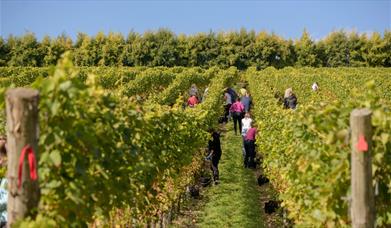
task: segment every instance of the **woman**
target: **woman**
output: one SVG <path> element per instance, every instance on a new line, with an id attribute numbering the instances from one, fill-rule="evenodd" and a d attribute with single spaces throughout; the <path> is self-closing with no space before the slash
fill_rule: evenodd
<path id="1" fill-rule="evenodd" d="M 287 88 L 284 95 L 284 108 L 287 109 L 289 108 L 294 110 L 295 108 L 296 110 L 297 102 L 297 98 L 293 92 L 292 88 Z"/>
<path id="2" fill-rule="evenodd" d="M 234 124 L 234 127 L 235 135 L 237 135 L 237 125 L 239 125 L 239 131 L 241 134 L 242 130 L 242 123 L 241 121 L 243 116 L 244 110 L 244 105 L 240 102 L 240 98 L 237 98 L 235 103 L 231 105 L 230 109 L 230 113 L 232 113 L 233 120 Z"/>
<path id="3" fill-rule="evenodd" d="M 188 99 L 187 104 L 190 108 L 194 108 L 198 103 L 198 100 L 195 95 L 193 95 Z"/>
<path id="4" fill-rule="evenodd" d="M 253 124 L 253 127 L 249 128 L 244 138 L 245 154 L 244 163 L 244 167 L 247 168 L 255 168 L 254 157 L 255 159 L 255 140 L 257 132 L 256 124 Z"/>
<path id="5" fill-rule="evenodd" d="M 253 120 L 251 118 L 249 113 L 247 112 L 246 111 L 244 118 L 242 120 L 242 129 L 241 133 L 243 140 L 243 145 L 242 149 L 243 153 L 243 158 L 244 158 L 246 153 L 245 152 L 245 137 L 247 133 L 247 131 L 251 128 Z"/>
<path id="6" fill-rule="evenodd" d="M 253 121 L 250 116 L 250 113 L 246 112 L 244 118 L 242 120 L 242 130 L 241 132 L 242 136 L 245 136 L 249 128 L 250 130 L 252 123 L 252 121 Z"/>
<path id="7" fill-rule="evenodd" d="M 245 112 L 249 112 L 250 111 L 251 103 L 252 103 L 250 95 L 246 92 L 244 96 L 241 97 L 241 102 L 244 106 L 245 110 Z"/>

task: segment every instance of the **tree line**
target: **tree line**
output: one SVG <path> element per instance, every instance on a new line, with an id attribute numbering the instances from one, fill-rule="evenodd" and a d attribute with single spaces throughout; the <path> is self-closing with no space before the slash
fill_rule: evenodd
<path id="1" fill-rule="evenodd" d="M 224 68 L 234 66 L 241 70 L 250 67 L 261 69 L 271 66 L 278 68 L 290 66 L 335 67 L 344 66 L 359 67 L 357 66 L 386 67 L 391 67 L 391 31 L 385 31 L 383 35 L 376 32 L 369 35 L 340 30 L 329 33 L 325 38 L 317 41 L 311 38 L 308 32 L 304 30 L 300 38 L 295 40 L 283 38 L 273 33 L 249 31 L 243 29 L 233 32 L 219 32 L 199 33 L 192 35 L 176 34 L 167 29 L 160 29 L 156 31 L 149 31 L 142 34 L 131 31 L 126 38 L 120 33 L 107 33 L 99 32 L 94 36 L 90 36 L 84 33 L 79 33 L 75 41 L 65 34 L 53 38 L 46 36 L 39 42 L 32 32 L 19 37 L 10 35 L 7 39 L 0 37 L 0 66 L 33 66 L 37 67 L 55 65 L 62 54 L 69 50 L 73 51 L 73 60 L 76 66 L 178 66 L 192 67 L 198 66 L 207 68 L 213 66 Z"/>

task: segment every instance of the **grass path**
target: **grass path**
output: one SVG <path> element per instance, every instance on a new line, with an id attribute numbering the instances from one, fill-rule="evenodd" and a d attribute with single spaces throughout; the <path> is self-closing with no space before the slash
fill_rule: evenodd
<path id="1" fill-rule="evenodd" d="M 223 154 L 219 165 L 220 175 L 220 184 L 209 188 L 204 192 L 206 201 L 197 217 L 196 222 L 196 227 L 264 227 L 261 215 L 261 206 L 259 202 L 259 192 L 257 189 L 256 179 L 253 170 L 245 169 L 243 167 L 241 146 L 242 146 L 241 136 L 234 136 L 232 123 L 227 125 L 227 132 L 223 133 L 221 139 Z"/>

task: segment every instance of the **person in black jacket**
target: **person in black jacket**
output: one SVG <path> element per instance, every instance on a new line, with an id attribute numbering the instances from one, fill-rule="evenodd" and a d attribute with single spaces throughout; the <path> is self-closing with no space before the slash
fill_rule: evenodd
<path id="1" fill-rule="evenodd" d="M 291 109 L 296 109 L 297 103 L 297 98 L 293 92 L 292 88 L 287 88 L 289 89 L 286 89 L 284 97 L 284 108 L 286 109 L 290 108 Z"/>
<path id="2" fill-rule="evenodd" d="M 215 184 L 218 184 L 219 180 L 219 173 L 218 166 L 221 156 L 222 153 L 220 141 L 220 134 L 212 129 L 208 130 L 211 134 L 211 138 L 208 142 L 208 149 L 210 153 L 208 157 L 209 158 L 210 158 L 212 162 L 212 166 L 211 168 L 213 172 L 213 177 Z"/>

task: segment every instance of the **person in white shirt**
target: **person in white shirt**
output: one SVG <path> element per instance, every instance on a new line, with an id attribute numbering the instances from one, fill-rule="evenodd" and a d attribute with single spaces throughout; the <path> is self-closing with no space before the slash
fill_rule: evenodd
<path id="1" fill-rule="evenodd" d="M 241 134 L 243 139 L 243 148 L 242 146 L 243 158 L 245 155 L 244 142 L 244 138 L 246 135 L 247 131 L 251 128 L 253 120 L 252 120 L 249 112 L 246 112 L 244 118 L 242 120 L 242 130 Z"/>
<path id="2" fill-rule="evenodd" d="M 319 87 L 317 83 L 318 82 L 314 82 L 312 86 L 312 90 L 315 91 L 317 91 Z"/>
<path id="3" fill-rule="evenodd" d="M 242 136 L 245 136 L 247 132 L 247 130 L 251 128 L 252 120 L 249 113 L 247 112 L 246 111 L 245 116 L 242 120 L 242 133 L 241 131 Z"/>

